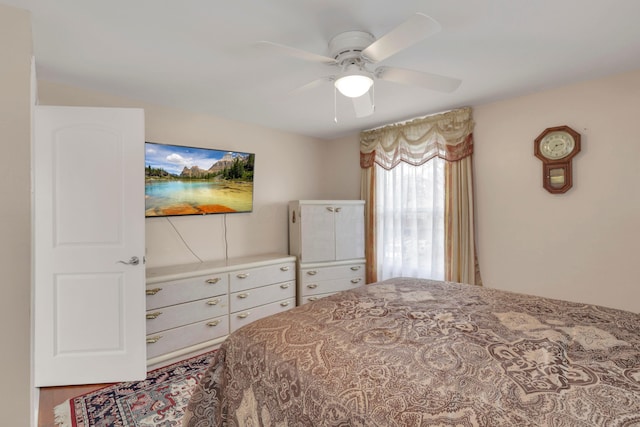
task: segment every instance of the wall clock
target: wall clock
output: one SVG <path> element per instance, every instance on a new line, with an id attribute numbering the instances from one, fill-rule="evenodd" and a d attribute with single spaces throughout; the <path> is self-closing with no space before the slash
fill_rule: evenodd
<path id="1" fill-rule="evenodd" d="M 551 193 L 555 194 L 564 193 L 572 187 L 572 159 L 580 150 L 580 134 L 569 127 L 564 125 L 545 129 L 534 141 L 534 153 L 536 157 L 543 161 L 543 187 Z"/>

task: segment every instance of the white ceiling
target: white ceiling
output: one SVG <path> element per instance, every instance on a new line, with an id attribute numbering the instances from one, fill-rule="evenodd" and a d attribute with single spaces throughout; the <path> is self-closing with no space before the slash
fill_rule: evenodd
<path id="1" fill-rule="evenodd" d="M 477 105 L 601 76 L 640 69 L 640 0 L 227 0 L 0 0 L 1 3 L 31 10 L 38 78 L 107 92 L 157 104 L 186 109 L 326 139 L 332 139 L 377 126 L 467 105 Z M 379 38 L 417 12 L 426 13 L 442 25 L 440 32 L 383 61 L 382 65 L 407 68 L 460 78 L 461 87 L 449 94 L 377 80 L 375 86 L 375 114 L 365 118 L 355 118 L 350 100 L 337 95 L 337 124 L 334 120 L 334 91 L 331 82 L 299 93 L 291 90 L 334 71 L 327 66 L 277 54 L 256 46 L 257 40 L 271 41 L 327 56 L 330 37 L 348 30 L 364 30 Z"/>

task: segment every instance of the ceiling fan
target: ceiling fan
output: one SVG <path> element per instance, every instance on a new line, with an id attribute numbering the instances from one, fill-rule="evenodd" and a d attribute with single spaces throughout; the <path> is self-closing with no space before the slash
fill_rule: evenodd
<path id="1" fill-rule="evenodd" d="M 376 63 L 382 61 L 441 30 L 440 24 L 429 16 L 418 12 L 383 36 L 377 39 L 370 33 L 363 31 L 348 31 L 334 36 L 328 43 L 329 56 L 320 55 L 285 45 L 262 40 L 259 45 L 277 52 L 309 61 L 322 63 L 337 67 L 336 73 L 315 80 L 297 89 L 302 90 L 332 81 L 337 90 L 346 97 L 352 98 L 357 118 L 373 114 L 374 109 L 373 98 L 370 90 L 375 79 L 410 85 L 414 85 L 442 92 L 453 92 L 460 86 L 461 80 L 454 78 L 415 70 L 385 66 L 374 67 Z"/>

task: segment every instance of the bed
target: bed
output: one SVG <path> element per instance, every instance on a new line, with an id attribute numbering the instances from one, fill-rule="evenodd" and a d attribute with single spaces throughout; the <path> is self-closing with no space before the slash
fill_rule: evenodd
<path id="1" fill-rule="evenodd" d="M 183 426 L 590 426 L 640 426 L 640 315 L 635 313 L 460 284 L 399 277 L 337 294 L 249 324 L 229 336 L 193 393 L 186 412 Z"/>

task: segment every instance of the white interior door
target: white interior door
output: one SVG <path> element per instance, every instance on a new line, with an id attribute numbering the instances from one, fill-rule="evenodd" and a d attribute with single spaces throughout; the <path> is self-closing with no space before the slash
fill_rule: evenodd
<path id="1" fill-rule="evenodd" d="M 34 306 L 35 386 L 100 383 L 142 379 L 146 376 L 144 230 L 144 112 L 140 109 L 130 109 L 38 106 L 35 110 L 34 133 Z"/>

